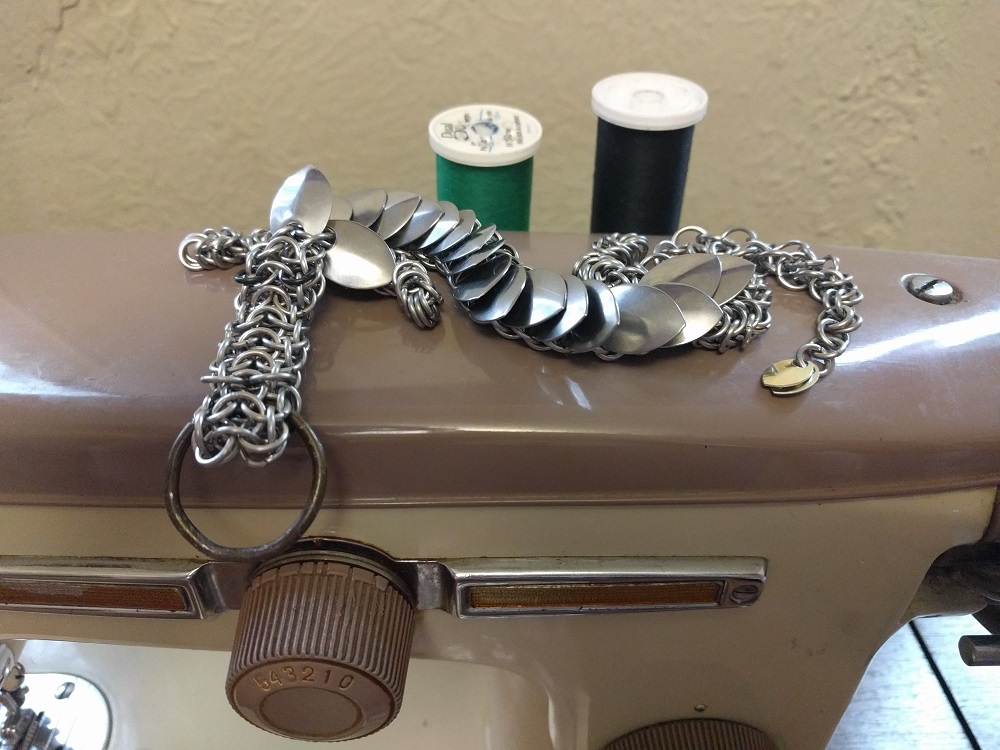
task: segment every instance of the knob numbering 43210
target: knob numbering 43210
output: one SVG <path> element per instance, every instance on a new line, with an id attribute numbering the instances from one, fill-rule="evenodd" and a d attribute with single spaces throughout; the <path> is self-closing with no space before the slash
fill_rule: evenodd
<path id="1" fill-rule="evenodd" d="M 385 564 L 350 553 L 309 549 L 282 556 L 258 572 L 252 580 L 242 604 L 226 688 L 232 706 L 248 721 L 270 732 L 297 739 L 322 741 L 354 739 L 374 732 L 391 722 L 400 709 L 412 637 L 414 607 L 406 585 Z"/>

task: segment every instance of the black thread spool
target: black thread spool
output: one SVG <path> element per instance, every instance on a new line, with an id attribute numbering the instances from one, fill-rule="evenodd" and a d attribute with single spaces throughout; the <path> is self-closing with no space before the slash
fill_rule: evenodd
<path id="1" fill-rule="evenodd" d="M 658 235 L 671 235 L 678 229 L 694 128 L 707 112 L 708 95 L 699 85 L 682 78 L 665 74 L 640 72 L 616 75 L 599 81 L 592 90 L 592 108 L 598 116 L 598 124 L 590 231 L 594 233 L 629 232 Z"/>

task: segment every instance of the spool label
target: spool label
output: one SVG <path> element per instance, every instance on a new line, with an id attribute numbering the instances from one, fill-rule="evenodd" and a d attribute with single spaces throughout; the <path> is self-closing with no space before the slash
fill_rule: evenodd
<path id="1" fill-rule="evenodd" d="M 431 146 L 436 153 L 451 161 L 470 166 L 502 166 L 517 163 L 532 157 L 540 145 L 542 131 L 541 124 L 529 114 L 520 110 L 498 105 L 469 105 L 442 112 L 431 120 L 429 130 Z"/>

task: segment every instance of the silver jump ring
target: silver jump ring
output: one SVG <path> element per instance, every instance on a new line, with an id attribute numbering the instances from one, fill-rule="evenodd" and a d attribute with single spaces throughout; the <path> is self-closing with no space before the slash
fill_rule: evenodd
<path id="1" fill-rule="evenodd" d="M 291 547 L 306 531 L 315 519 L 324 498 L 328 472 L 328 466 L 322 446 L 312 427 L 295 411 L 287 416 L 288 425 L 302 437 L 312 460 L 313 472 L 309 498 L 295 522 L 282 534 L 270 542 L 259 545 L 243 547 L 230 547 L 221 545 L 208 538 L 191 520 L 182 506 L 180 495 L 180 475 L 184 460 L 191 447 L 191 439 L 194 429 L 194 421 L 187 423 L 176 438 L 169 454 L 165 493 L 166 508 L 172 522 L 183 537 L 200 552 L 214 560 L 241 562 L 251 562 L 277 555 Z"/>

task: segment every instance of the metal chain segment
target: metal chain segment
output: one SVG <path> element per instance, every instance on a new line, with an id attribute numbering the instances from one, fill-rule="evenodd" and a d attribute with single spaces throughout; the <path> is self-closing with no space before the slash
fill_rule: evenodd
<path id="1" fill-rule="evenodd" d="M 864 297 L 851 276 L 844 274 L 840 269 L 839 259 L 832 256 L 817 257 L 807 244 L 796 241 L 773 247 L 755 240 L 748 243 L 749 250 L 746 256 L 775 277 L 781 286 L 794 291 L 804 291 L 823 306 L 816 320 L 816 336 L 798 349 L 793 361 L 801 367 L 811 362 L 818 366 L 818 377 L 824 377 L 832 370 L 835 359 L 845 352 L 850 342 L 850 334 L 860 327 L 863 320 L 854 308 Z"/>
<path id="2" fill-rule="evenodd" d="M 181 243 L 178 250 L 179 260 L 186 269 L 195 271 L 200 270 L 227 269 L 243 263 L 251 246 L 268 241 L 271 235 L 269 231 L 261 229 L 254 230 L 245 236 L 227 227 L 223 227 L 218 230 L 207 228 L 201 232 L 187 235 Z"/>
<path id="3" fill-rule="evenodd" d="M 597 280 L 609 286 L 625 283 L 637 283 L 645 274 L 648 268 L 641 266 L 649 247 L 647 237 L 635 234 L 611 234 L 602 237 L 592 243 L 592 251 L 578 258 L 571 273 L 584 280 Z"/>
<path id="4" fill-rule="evenodd" d="M 395 251 L 397 261 L 393 282 L 374 291 L 387 296 L 396 296 L 402 309 L 411 321 L 420 328 L 433 328 L 441 318 L 440 309 L 444 299 L 434 286 L 425 269 L 434 265 L 418 256 Z M 256 229 L 244 236 L 226 226 L 218 230 L 208 228 L 199 233 L 193 233 L 186 236 L 179 246 L 178 254 L 181 265 L 190 270 L 204 270 L 227 269 L 243 263 L 250 246 L 268 241 L 272 235 L 267 229 Z"/>
<path id="5" fill-rule="evenodd" d="M 245 268 L 235 277 L 242 287 L 235 301 L 236 319 L 226 325 L 217 355 L 203 381 L 210 385 L 210 391 L 193 415 L 192 443 L 197 462 L 205 465 L 224 463 L 239 453 L 250 466 L 263 466 L 279 457 L 287 444 L 289 432 L 288 418 L 302 408 L 299 389 L 310 346 L 307 334 L 313 311 L 327 284 L 322 270 L 326 254 L 335 240 L 331 232 L 309 235 L 298 224 L 289 222 L 276 233 L 255 232 L 245 239 L 228 230 L 187 237 L 181 246 L 182 261 L 197 262 L 197 268 L 227 268 L 242 262 Z"/>
<path id="6" fill-rule="evenodd" d="M 374 290 L 386 296 L 396 296 L 402 310 L 417 327 L 427 329 L 435 327 L 441 318 L 441 307 L 445 299 L 436 288 L 428 273 L 428 261 L 397 250 L 394 254 L 396 259 L 392 283 Z"/>
<path id="7" fill-rule="evenodd" d="M 326 253 L 335 241 L 335 232 L 308 235 L 298 224 L 290 223 L 275 233 L 259 228 L 245 235 L 226 227 L 189 234 L 180 244 L 178 253 L 181 264 L 191 270 L 229 269 L 242 264 L 246 267 L 236 278 L 243 286 L 236 300 L 237 319 L 228 324 L 209 375 L 201 379 L 213 387 L 194 414 L 192 443 L 197 462 L 206 465 L 224 463 L 239 453 L 250 466 L 262 466 L 281 456 L 288 439 L 288 414 L 301 408 L 299 388 L 309 345 L 306 335 L 313 308 L 326 287 L 323 269 Z M 397 298 L 405 314 L 420 328 L 432 328 L 439 322 L 444 298 L 435 288 L 423 263 L 398 252 L 392 283 L 375 290 Z"/>
<path id="8" fill-rule="evenodd" d="M 758 270 L 744 290 L 722 307 L 723 317 L 713 330 L 692 344 L 697 347 L 723 352 L 736 346 L 743 348 L 770 327 L 772 294 L 763 281 L 771 275 L 786 289 L 806 292 L 823 307 L 816 320 L 816 336 L 798 349 L 793 360 L 800 368 L 815 364 L 818 378 L 831 372 L 834 362 L 849 346 L 850 334 L 860 327 L 863 320 L 854 308 L 864 297 L 852 277 L 841 272 L 839 259 L 832 256 L 817 257 L 808 245 L 799 241 L 791 241 L 776 246 L 760 241 L 752 230 L 738 227 L 716 236 L 699 227 L 685 227 L 655 246 L 647 258 L 648 239 L 636 234 L 609 235 L 594 242 L 591 252 L 581 257 L 574 266 L 573 273 L 582 279 L 596 279 L 610 286 L 623 283 L 639 283 L 647 271 L 664 261 L 685 253 L 730 254 L 753 262 Z M 742 244 L 734 238 L 740 235 L 746 236 Z M 694 235 L 687 243 L 682 241 L 686 235 Z"/>

